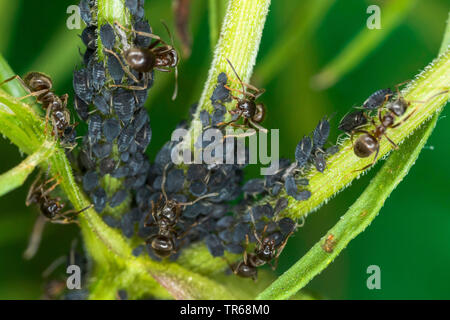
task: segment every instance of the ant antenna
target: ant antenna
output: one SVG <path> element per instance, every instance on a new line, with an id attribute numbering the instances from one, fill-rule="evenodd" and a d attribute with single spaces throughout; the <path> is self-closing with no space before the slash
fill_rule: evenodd
<path id="1" fill-rule="evenodd" d="M 166 173 L 168 166 L 169 168 L 170 163 L 168 163 L 164 168 L 163 172 L 163 176 L 161 186 L 162 192 L 166 202 L 167 202 L 168 199 L 167 194 L 165 190 L 166 177 Z"/>
<path id="2" fill-rule="evenodd" d="M 175 100 L 177 96 L 178 90 L 178 66 L 177 68 L 178 62 L 175 68 L 174 74 L 175 78 L 175 86 L 174 91 L 172 96 L 172 100 Z M 173 36 L 170 31 L 165 21 L 163 20 L 161 20 L 161 22 L 165 28 L 169 36 L 171 42 L 171 46 L 174 50 L 174 40 Z M 177 55 L 177 60 L 178 58 L 178 53 Z"/>
<path id="3" fill-rule="evenodd" d="M 246 92 L 244 85 L 241 79 L 237 73 L 234 67 L 228 58 L 226 58 L 226 59 L 228 63 L 232 69 L 234 73 L 238 79 L 241 84 L 244 95 Z"/>

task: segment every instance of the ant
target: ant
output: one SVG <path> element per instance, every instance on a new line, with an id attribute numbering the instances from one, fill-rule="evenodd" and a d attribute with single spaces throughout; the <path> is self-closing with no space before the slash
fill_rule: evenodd
<path id="1" fill-rule="evenodd" d="M 153 218 L 153 222 L 147 223 L 150 217 L 150 213 L 147 217 L 145 227 L 156 225 L 158 226 L 158 233 L 149 237 L 146 242 L 157 256 L 161 258 L 165 258 L 177 252 L 182 245 L 176 246 L 176 240 L 183 238 L 193 227 L 205 221 L 205 219 L 195 223 L 188 227 L 182 234 L 178 234 L 175 229 L 176 225 L 180 220 L 181 214 L 183 210 L 186 206 L 192 205 L 205 198 L 210 197 L 217 196 L 217 193 L 210 194 L 202 196 L 191 202 L 179 202 L 173 199 L 169 199 L 165 190 L 166 172 L 168 165 L 166 165 L 163 175 L 162 184 L 162 193 L 156 205 L 152 202 L 151 214 Z M 164 195 L 164 204 L 162 201 Z"/>
<path id="2" fill-rule="evenodd" d="M 167 31 L 171 40 L 171 46 L 165 42 L 158 36 L 151 33 L 129 29 L 123 26 L 118 22 L 116 20 L 115 25 L 123 30 L 147 37 L 156 40 L 146 48 L 134 47 L 129 48 L 122 52 L 122 55 L 128 66 L 133 70 L 139 73 L 139 78 L 141 81 L 144 76 L 144 86 L 110 85 L 114 87 L 121 87 L 132 90 L 144 90 L 148 88 L 148 85 L 150 73 L 153 69 L 163 72 L 168 72 L 175 71 L 175 87 L 172 100 L 176 99 L 178 88 L 178 69 L 177 67 L 179 60 L 178 54 L 173 45 L 173 38 L 166 24 L 162 22 Z M 114 51 L 104 48 L 104 51 L 114 56 L 118 61 L 123 69 L 134 82 L 139 83 L 140 81 L 123 65 L 122 60 Z"/>
<path id="3" fill-rule="evenodd" d="M 246 278 L 252 278 L 255 282 L 257 278 L 257 267 L 267 264 L 269 263 L 274 271 L 278 263 L 278 258 L 286 245 L 289 238 L 295 232 L 296 228 L 295 226 L 277 248 L 275 238 L 271 236 L 259 237 L 256 232 L 256 228 L 254 226 L 254 235 L 258 243 L 254 249 L 253 253 L 249 253 L 245 249 L 243 260 L 232 265 L 227 262 L 232 272 L 238 276 Z M 266 232 L 268 225 L 263 228 L 262 235 Z M 249 240 L 246 234 L 246 249 L 248 246 Z M 275 259 L 275 264 L 272 266 L 270 262 Z M 254 223 L 253 215 L 251 215 L 253 223 Z"/>
<path id="4" fill-rule="evenodd" d="M 265 109 L 264 104 L 260 103 L 256 103 L 255 100 L 261 96 L 265 91 L 265 89 L 259 89 L 249 84 L 244 83 L 241 79 L 230 61 L 226 59 L 228 63 L 232 69 L 242 87 L 242 90 L 232 88 L 226 85 L 224 87 L 231 91 L 236 91 L 239 93 L 243 94 L 242 99 L 232 95 L 231 97 L 237 101 L 236 109 L 228 111 L 233 115 L 237 115 L 231 121 L 218 124 L 223 127 L 233 123 L 237 121 L 242 117 L 244 118 L 244 126 L 248 126 L 249 124 L 254 128 L 267 133 L 267 130 L 259 125 L 264 119 L 265 115 Z M 256 93 L 248 92 L 245 88 L 246 87 L 250 89 Z M 237 81 L 229 79 L 234 82 Z"/>
<path id="5" fill-rule="evenodd" d="M 38 204 L 41 212 L 43 216 L 53 223 L 65 224 L 72 223 L 76 223 L 71 215 L 76 215 L 92 207 L 92 204 L 81 210 L 69 210 L 65 212 L 60 212 L 65 208 L 65 203 L 62 203 L 60 197 L 53 198 L 48 195 L 60 184 L 57 180 L 52 186 L 48 187 L 50 183 L 56 180 L 56 178 L 51 178 L 41 183 L 41 172 L 30 187 L 26 200 L 26 205 L 28 206 L 32 204 Z"/>
<path id="6" fill-rule="evenodd" d="M 404 115 L 412 102 L 419 103 L 426 103 L 437 96 L 441 94 L 449 92 L 449 90 L 446 90 L 433 95 L 425 101 L 407 101 L 402 97 L 397 88 L 398 97 L 388 102 L 386 106 L 387 111 L 383 116 L 381 108 L 378 111 L 378 115 L 377 117 L 380 123 L 377 125 L 373 117 L 371 119 L 371 123 L 375 128 L 371 131 L 356 129 L 351 132 L 353 138 L 353 133 L 364 133 L 356 141 L 353 146 L 355 155 L 361 158 L 367 158 L 375 152 L 375 156 L 372 163 L 356 171 L 362 171 L 372 166 L 376 161 L 380 147 L 380 142 L 383 136 L 393 145 L 395 149 L 398 149 L 397 144 L 388 137 L 386 133 L 387 129 L 391 128 L 392 129 L 398 127 L 410 118 L 418 109 L 417 107 L 401 121 L 397 123 L 395 123 L 396 118 Z"/>
<path id="7" fill-rule="evenodd" d="M 61 138 L 64 138 L 67 133 L 67 128 L 73 128 L 78 124 L 70 125 L 70 114 L 67 108 L 68 95 L 66 94 L 60 97 L 55 94 L 52 90 L 53 83 L 50 77 L 40 72 L 31 72 L 25 75 L 24 79 L 17 75 L 11 77 L 3 81 L 0 86 L 15 79 L 19 80 L 22 86 L 30 93 L 20 98 L 20 100 L 24 99 L 30 96 L 36 96 L 37 102 L 42 104 L 42 108 L 46 111 L 46 118 L 44 134 L 46 133 L 48 120 L 51 115 L 54 128 L 53 135 L 57 135 Z"/>

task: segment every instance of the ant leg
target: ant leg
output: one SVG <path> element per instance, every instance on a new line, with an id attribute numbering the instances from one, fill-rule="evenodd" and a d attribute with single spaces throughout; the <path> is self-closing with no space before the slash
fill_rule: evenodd
<path id="1" fill-rule="evenodd" d="M 103 48 L 104 51 L 108 53 L 113 55 L 118 61 L 124 71 L 131 79 L 137 83 L 139 83 L 139 81 L 137 79 L 125 65 L 124 67 L 124 65 L 121 58 L 113 51 L 106 48 Z"/>
<path id="2" fill-rule="evenodd" d="M 205 217 L 199 221 L 197 221 L 190 225 L 182 234 L 178 235 L 177 235 L 176 239 L 181 239 L 185 237 L 192 229 L 193 228 L 198 225 L 204 222 L 209 219 L 209 217 Z"/>
<path id="3" fill-rule="evenodd" d="M 37 184 L 40 180 L 42 175 L 42 171 L 39 171 L 39 173 L 35 180 L 33 181 L 32 185 L 31 185 L 26 198 L 26 206 L 28 206 L 32 203 L 31 199 L 33 194 L 36 190 L 36 186 Z"/>
<path id="4" fill-rule="evenodd" d="M 392 144 L 395 149 L 398 149 L 399 148 L 397 144 L 393 141 L 385 134 L 384 135 L 388 141 Z"/>
<path id="5" fill-rule="evenodd" d="M 249 92 L 243 91 L 239 89 L 232 88 L 227 85 L 224 85 L 225 88 L 230 91 L 234 91 L 242 94 L 245 95 L 252 97 L 254 99 L 256 99 L 256 96 L 253 94 Z"/>
<path id="6" fill-rule="evenodd" d="M 127 28 L 119 23 L 118 21 L 113 21 L 115 22 L 113 23 L 122 29 L 126 31 L 130 32 L 150 38 L 162 41 L 163 43 L 162 39 L 158 36 L 151 33 L 150 33 L 139 31 L 134 30 Z"/>
<path id="7" fill-rule="evenodd" d="M 23 254 L 23 258 L 27 260 L 28 260 L 34 257 L 39 247 L 41 240 L 43 231 L 46 223 L 46 218 L 41 215 L 40 214 L 37 218 L 35 223 L 33 227 L 33 230 L 30 237 L 28 245 L 26 249 Z"/>
<path id="8" fill-rule="evenodd" d="M 244 133 L 240 134 L 234 134 L 226 135 L 223 137 L 223 141 L 224 140 L 228 138 L 243 138 L 253 136 L 255 133 L 256 135 L 256 130 L 252 128 L 251 129 Z M 235 125 L 237 124 L 232 124 L 233 127 L 241 127 L 246 128 L 245 126 Z"/>
<path id="9" fill-rule="evenodd" d="M 398 123 L 392 126 L 391 127 L 391 128 L 395 128 L 401 125 L 409 119 L 418 109 L 418 108 L 417 106 L 414 110 Z"/>
<path id="10" fill-rule="evenodd" d="M 167 170 L 170 164 L 171 163 L 167 163 L 163 170 L 163 175 L 161 185 L 162 193 L 166 202 L 168 199 L 167 194 L 165 190 L 165 184 L 167 176 Z"/>
<path id="11" fill-rule="evenodd" d="M 200 197 L 199 197 L 195 200 L 190 202 L 180 203 L 178 204 L 186 206 L 195 204 L 197 202 L 206 198 L 218 196 L 216 195 L 219 195 L 219 193 L 212 193 L 210 194 L 204 195 Z"/>
<path id="12" fill-rule="evenodd" d="M 91 204 L 90 205 L 82 209 L 77 211 L 78 210 L 72 209 L 67 211 L 61 214 L 62 216 L 66 216 L 68 214 L 72 214 L 77 215 L 93 207 L 95 205 Z"/>
<path id="13" fill-rule="evenodd" d="M 265 91 L 265 89 L 260 89 L 250 84 L 243 82 L 242 81 L 242 85 L 243 85 L 248 88 L 256 92 L 255 98 L 257 98 L 262 95 Z M 241 84 L 241 82 L 232 78 L 228 76 L 228 73 L 227 75 L 227 79 L 228 79 L 232 82 Z M 247 94 L 249 94 L 248 92 Z"/>
<path id="14" fill-rule="evenodd" d="M 262 132 L 267 133 L 268 131 L 267 129 L 261 126 L 255 122 L 250 119 L 248 119 L 249 123 L 255 128 Z"/>

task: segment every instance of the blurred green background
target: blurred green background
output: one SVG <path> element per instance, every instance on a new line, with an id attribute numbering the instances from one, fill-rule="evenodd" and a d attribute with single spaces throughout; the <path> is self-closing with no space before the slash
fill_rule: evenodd
<path id="1" fill-rule="evenodd" d="M 410 79 L 437 55 L 450 6 L 448 0 L 393 1 L 326 1 L 310 0 L 274 0 L 267 20 L 252 83 L 268 90 L 261 98 L 268 108 L 268 117 L 263 126 L 280 129 L 282 156 L 291 157 L 299 139 L 310 131 L 324 115 L 338 113 L 331 119 L 335 129 L 339 120 L 352 105 L 359 104 L 372 92 Z M 309 284 L 308 288 L 327 298 L 340 299 L 450 299 L 450 211 L 449 190 L 450 172 L 448 168 L 450 129 L 447 109 L 443 113 L 435 131 L 410 173 L 394 192 L 370 227 L 350 244 L 348 248 L 321 274 Z M 83 46 L 78 36 L 82 31 L 66 29 L 67 7 L 78 2 L 67 0 L 52 1 L 14 0 L 0 0 L 0 50 L 15 72 L 21 75 L 32 70 L 45 72 L 52 76 L 57 93 L 71 93 L 72 70 L 82 61 L 77 50 Z M 39 252 L 33 260 L 27 262 L 21 257 L 37 214 L 36 208 L 27 208 L 24 202 L 30 178 L 25 186 L 10 193 L 0 199 L 0 299 L 35 299 L 41 297 L 43 282 L 41 274 L 56 258 L 69 252 L 71 240 L 79 234 L 74 226 L 47 225 Z M 158 74 L 147 104 L 154 134 L 148 153 L 153 158 L 157 150 L 170 138 L 171 128 L 187 116 L 190 105 L 198 100 L 212 56 L 208 24 L 208 0 L 192 0 L 190 25 L 193 41 L 192 54 L 180 63 L 179 95 L 175 103 L 170 100 L 173 88 L 173 75 Z M 345 212 L 366 186 L 379 166 L 354 183 L 317 212 L 309 216 L 304 227 L 291 239 L 281 257 L 277 272 L 281 273 L 302 256 Z M 335 85 L 322 91 L 311 88 L 312 78 L 347 46 L 362 29 L 367 33 L 383 32 L 382 41 L 360 59 Z M 158 20 L 165 19 L 173 29 L 173 17 L 171 0 L 146 0 L 146 13 L 157 34 L 165 31 Z M 22 158 L 15 146 L 0 138 L 0 173 L 14 167 Z M 406 3 L 405 9 L 400 9 L 391 32 L 383 25 L 385 14 L 384 6 L 397 2 Z M 381 30 L 366 29 L 367 7 L 372 4 L 381 5 Z M 374 264 L 381 267 L 381 290 L 370 290 L 366 288 L 367 267 Z M 250 168 L 248 177 L 257 173 L 257 168 Z M 339 133 L 334 129 L 333 140 Z"/>

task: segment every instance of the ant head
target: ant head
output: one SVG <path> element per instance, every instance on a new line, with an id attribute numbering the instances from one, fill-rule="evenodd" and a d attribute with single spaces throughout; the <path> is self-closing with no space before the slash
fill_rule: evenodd
<path id="1" fill-rule="evenodd" d="M 63 209 L 65 205 L 63 203 L 61 204 L 57 202 L 59 201 L 53 200 L 50 200 L 42 202 L 40 207 L 43 215 L 50 219 L 52 219 Z"/>
<path id="2" fill-rule="evenodd" d="M 139 72 L 143 73 L 150 72 L 154 68 L 157 63 L 155 54 L 150 50 L 143 48 L 130 48 L 124 52 L 124 56 L 127 63 L 131 68 Z"/>
<path id="3" fill-rule="evenodd" d="M 39 72 L 30 72 L 24 77 L 24 81 L 26 85 L 30 88 L 31 91 L 38 91 L 47 89 L 48 90 L 52 88 L 52 81 L 49 76 Z"/>
<path id="4" fill-rule="evenodd" d="M 244 118 L 252 118 L 255 114 L 256 110 L 256 106 L 255 102 L 251 99 L 239 99 L 237 106 L 237 108 L 241 110 Z"/>
<path id="5" fill-rule="evenodd" d="M 358 157 L 363 158 L 369 157 L 374 152 L 376 151 L 379 146 L 379 144 L 378 140 L 374 137 L 368 134 L 362 134 L 356 141 L 354 145 L 354 152 Z"/>

